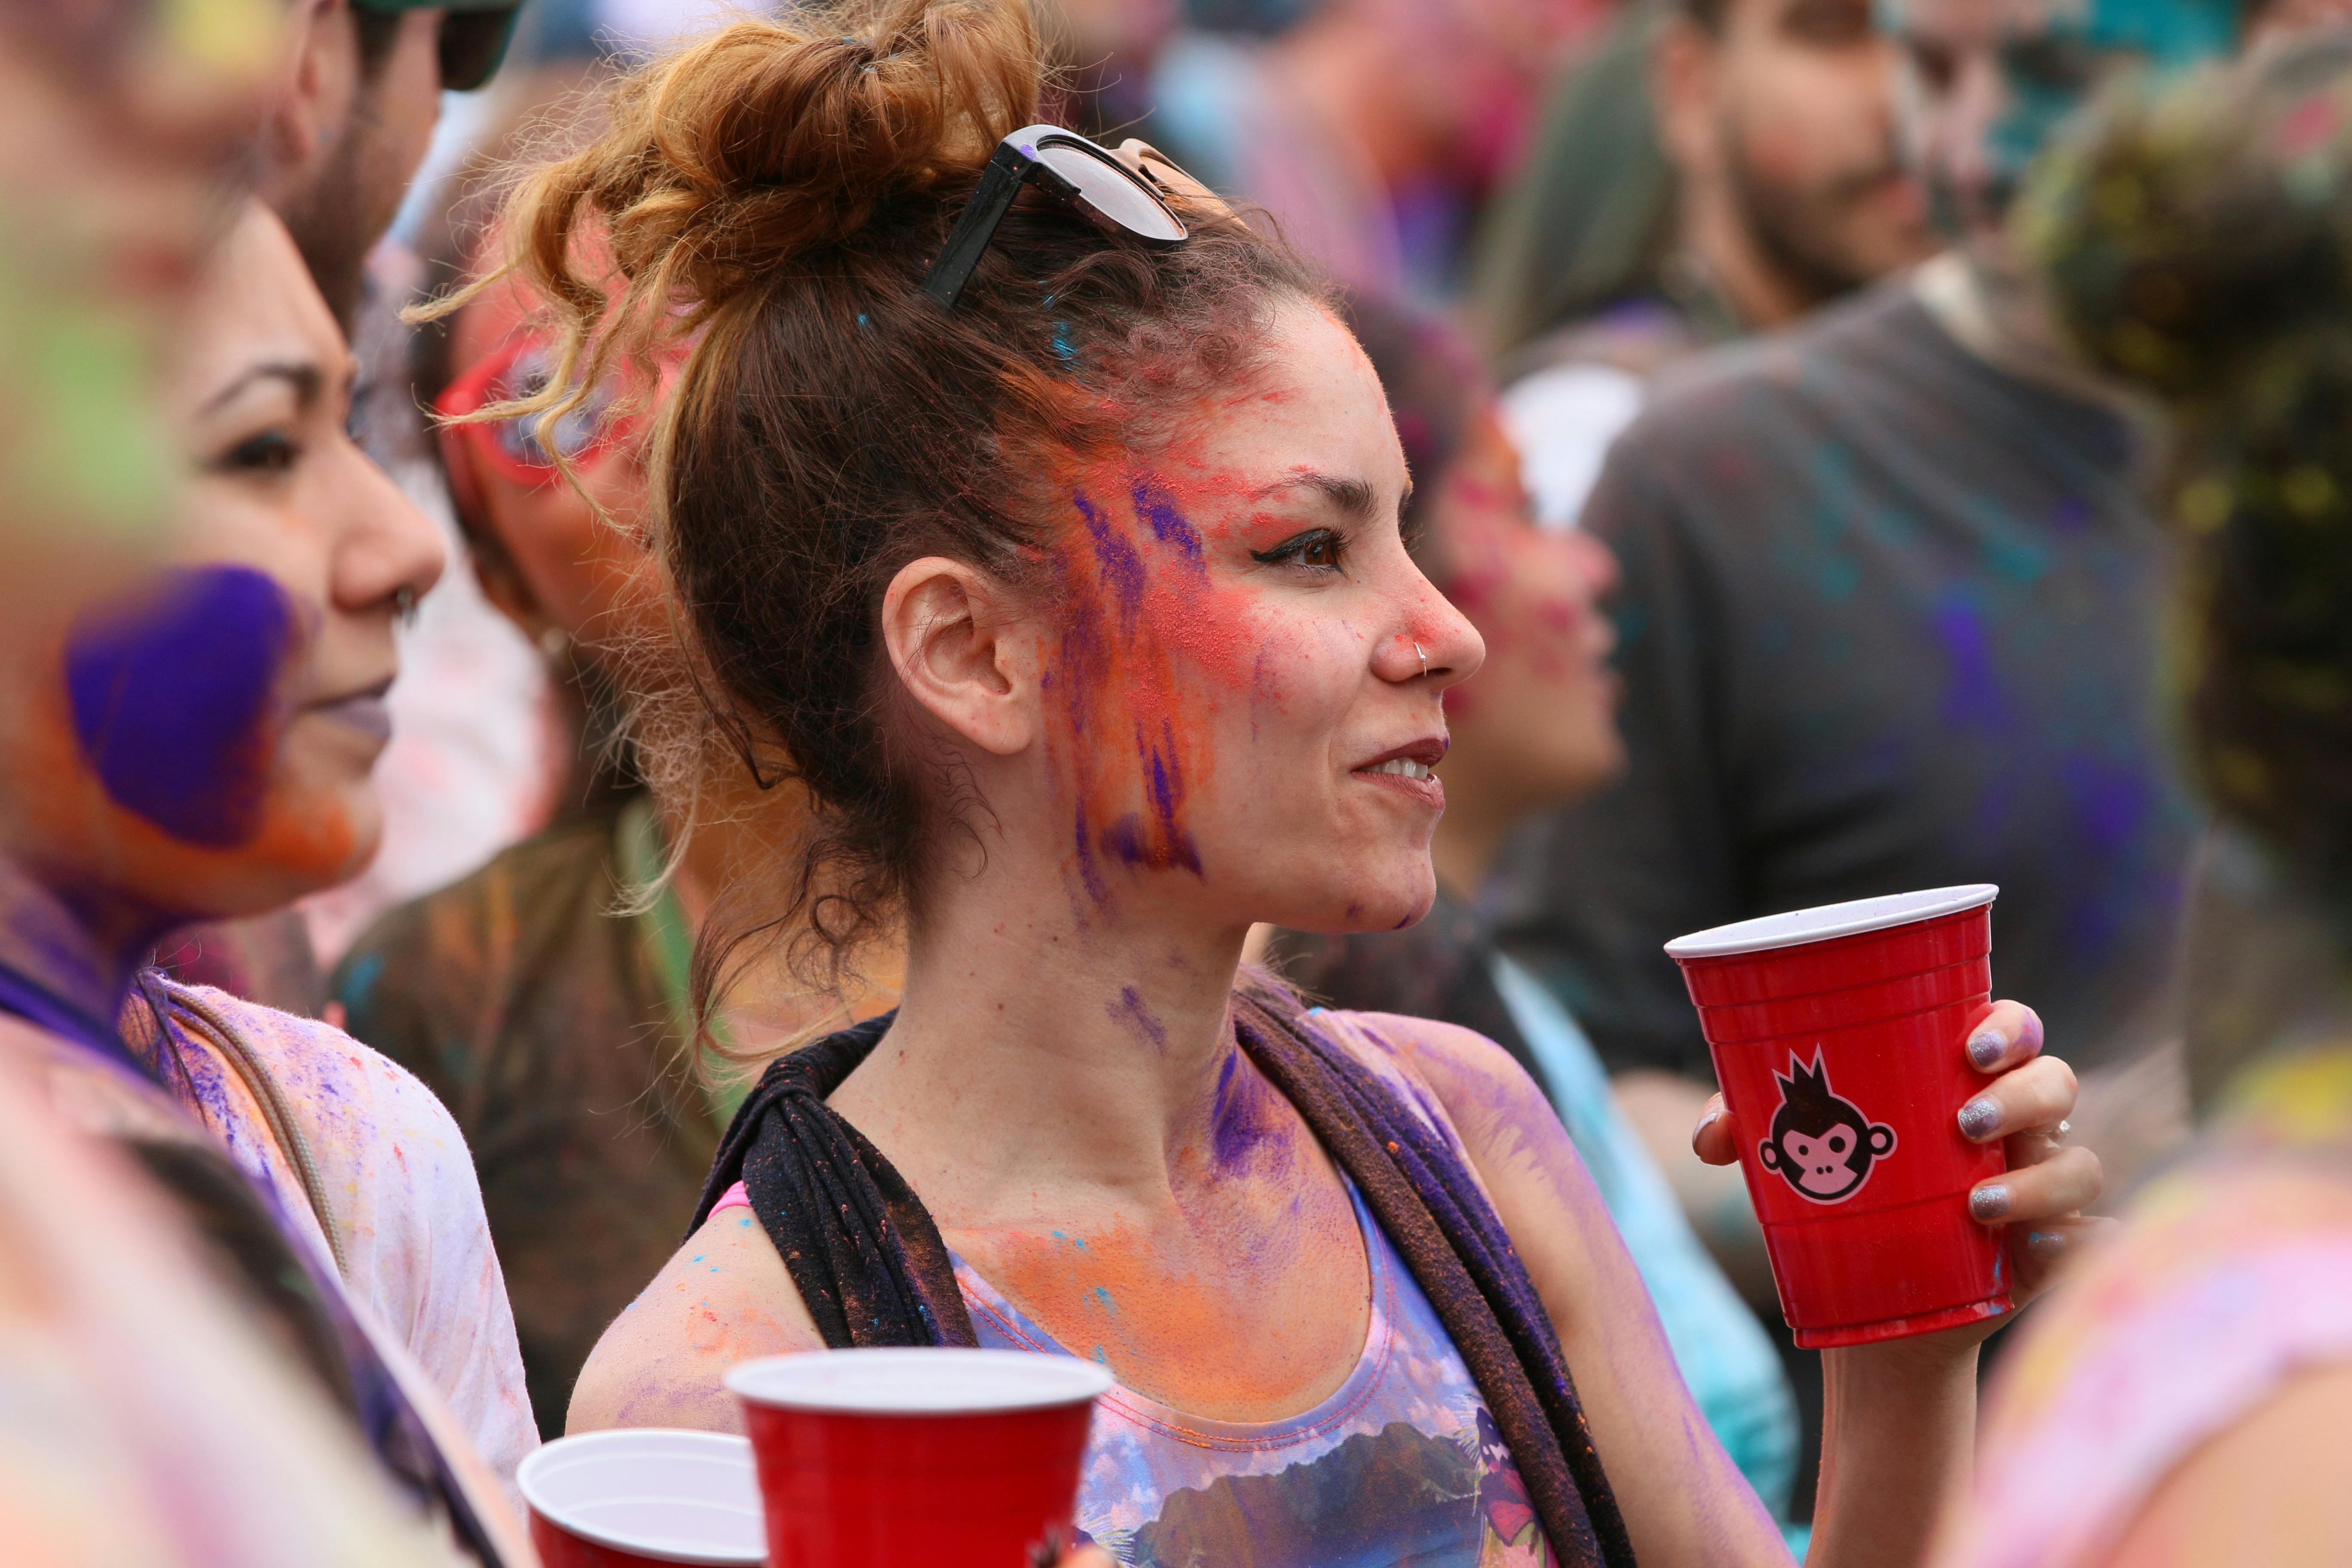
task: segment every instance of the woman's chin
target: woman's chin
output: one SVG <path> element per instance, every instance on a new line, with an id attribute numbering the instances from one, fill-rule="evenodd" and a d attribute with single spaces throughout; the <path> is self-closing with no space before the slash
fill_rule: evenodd
<path id="1" fill-rule="evenodd" d="M 362 784 L 283 803 L 271 815 L 261 834 L 245 852 L 229 856 L 224 881 L 236 884 L 247 908 L 234 911 L 240 916 L 269 912 L 352 880 L 373 862 L 383 836 L 383 811 L 371 784 Z"/>
<path id="2" fill-rule="evenodd" d="M 1298 918 L 1279 920 L 1274 922 L 1320 934 L 1349 934 L 1402 930 L 1428 915 L 1435 898 L 1435 879 L 1424 858 L 1418 874 L 1375 886 L 1358 886 L 1323 902 L 1324 907 Z"/>

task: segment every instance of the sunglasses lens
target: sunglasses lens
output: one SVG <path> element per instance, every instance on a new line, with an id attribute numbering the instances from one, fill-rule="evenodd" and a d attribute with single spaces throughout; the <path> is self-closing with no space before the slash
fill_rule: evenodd
<path id="1" fill-rule="evenodd" d="M 1171 243 L 1185 238 L 1187 231 L 1170 210 L 1123 168 L 1101 155 L 1067 143 L 1046 141 L 1035 148 L 1036 158 L 1076 187 L 1082 198 L 1106 218 L 1143 237 Z"/>
<path id="2" fill-rule="evenodd" d="M 438 54 L 441 86 L 447 90 L 467 92 L 485 87 L 504 58 L 520 8 L 485 11 L 451 11 L 443 16 L 438 40 Z"/>

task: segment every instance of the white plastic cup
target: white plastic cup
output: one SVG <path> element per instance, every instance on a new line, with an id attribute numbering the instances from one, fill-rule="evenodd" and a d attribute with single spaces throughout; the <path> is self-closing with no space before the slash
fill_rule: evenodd
<path id="1" fill-rule="evenodd" d="M 638 1568 L 642 1565 L 695 1564 L 707 1568 L 751 1568 L 766 1563 L 766 1536 L 751 1444 L 746 1438 L 710 1432 L 655 1428 L 622 1428 L 562 1437 L 542 1447 L 521 1462 L 516 1479 L 530 1510 L 530 1535 L 546 1568 Z"/>

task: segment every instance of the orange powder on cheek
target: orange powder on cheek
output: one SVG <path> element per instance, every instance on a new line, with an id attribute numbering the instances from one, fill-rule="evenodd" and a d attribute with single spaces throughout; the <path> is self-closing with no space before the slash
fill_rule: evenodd
<path id="1" fill-rule="evenodd" d="M 1050 558 L 1058 630 L 1054 662 L 1045 678 L 1064 772 L 1074 795 L 1073 851 L 1076 879 L 1097 902 L 1108 898 L 1106 862 L 1207 874 L 1186 819 L 1187 793 L 1211 764 L 1209 721 L 1217 694 L 1197 679 L 1206 674 L 1212 688 L 1247 689 L 1257 659 L 1246 594 L 1212 584 L 1202 539 L 1172 489 L 1157 476 L 1097 467 L 1071 488 L 1071 521 Z"/>
<path id="2" fill-rule="evenodd" d="M 242 910 L 258 886 L 326 887 L 353 873 L 366 846 L 340 799 L 289 801 L 282 773 L 272 777 L 259 828 L 248 841 L 226 850 L 188 844 L 112 800 L 82 752 L 60 692 L 44 692 L 30 717 L 13 773 L 35 804 L 41 827 L 67 857 L 168 913 L 195 916 Z"/>

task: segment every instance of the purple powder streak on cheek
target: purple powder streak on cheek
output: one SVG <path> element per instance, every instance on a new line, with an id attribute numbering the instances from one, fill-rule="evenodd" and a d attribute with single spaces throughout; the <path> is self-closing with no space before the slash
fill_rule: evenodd
<path id="1" fill-rule="evenodd" d="M 110 799 L 177 839 L 209 848 L 230 849 L 250 841 L 261 828 L 274 751 L 273 723 L 278 676 L 297 630 L 293 607 L 280 586 L 266 574 L 243 566 L 214 565 L 174 571 L 159 589 L 136 602 L 90 611 L 75 626 L 64 653 L 64 669 L 78 741 Z"/>
<path id="2" fill-rule="evenodd" d="M 1083 492 L 1074 492 L 1073 500 L 1087 527 L 1105 581 L 1119 603 L 1123 632 L 1132 635 L 1147 584 L 1146 568 L 1131 542 L 1119 534 Z"/>

